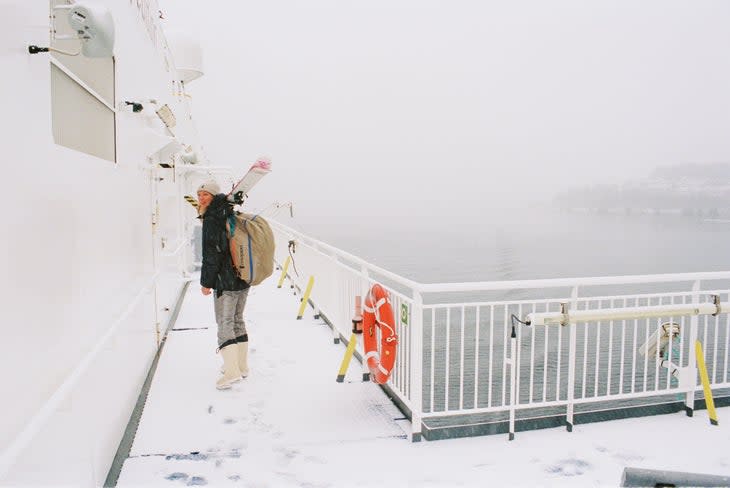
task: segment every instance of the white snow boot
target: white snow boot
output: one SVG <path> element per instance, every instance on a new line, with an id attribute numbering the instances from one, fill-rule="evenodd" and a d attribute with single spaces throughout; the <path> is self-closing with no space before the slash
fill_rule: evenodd
<path id="1" fill-rule="evenodd" d="M 232 384 L 241 380 L 241 371 L 239 370 L 238 361 L 237 344 L 230 344 L 220 349 L 220 353 L 223 358 L 223 375 L 216 381 L 216 388 L 220 390 L 231 388 Z"/>
<path id="2" fill-rule="evenodd" d="M 248 365 L 248 341 L 244 342 L 240 342 L 234 345 L 237 349 L 239 371 L 240 369 L 242 378 L 246 378 L 249 372 Z M 221 374 L 225 374 L 225 364 L 222 364 L 220 370 Z"/>
<path id="3" fill-rule="evenodd" d="M 248 364 L 248 357 L 249 341 L 237 343 L 238 363 L 239 369 L 243 378 L 247 377 L 249 373 Z"/>

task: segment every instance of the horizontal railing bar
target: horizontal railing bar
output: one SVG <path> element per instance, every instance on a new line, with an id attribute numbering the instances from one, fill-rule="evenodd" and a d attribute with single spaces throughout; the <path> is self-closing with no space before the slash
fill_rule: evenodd
<path id="1" fill-rule="evenodd" d="M 480 302 L 476 301 L 472 302 L 460 302 L 446 303 L 426 304 L 422 305 L 424 309 L 440 308 L 467 307 L 477 307 L 500 306 L 513 306 L 535 304 L 542 304 L 559 303 L 562 301 L 567 301 L 567 298 L 563 299 L 559 298 L 557 299 L 544 299 L 536 300 L 514 301 L 492 301 Z"/>
<path id="2" fill-rule="evenodd" d="M 557 297 L 546 299 L 533 299 L 496 301 L 445 302 L 430 304 L 423 304 L 424 309 L 453 307 L 464 306 L 512 306 L 569 302 L 574 299 L 567 297 Z M 578 297 L 575 301 L 582 303 L 620 299 L 644 299 L 649 298 L 653 299 L 660 298 L 692 296 L 696 293 L 689 291 L 679 291 L 675 292 L 650 293 L 640 294 L 618 295 L 602 295 Z M 701 294 L 705 295 L 727 293 L 729 290 L 716 290 L 701 290 Z"/>
<path id="3" fill-rule="evenodd" d="M 645 392 L 625 393 L 574 399 L 572 403 L 577 404 L 582 404 L 597 403 L 607 401 L 613 401 L 628 400 L 652 397 L 667 396 L 676 394 L 685 393 L 686 389 L 673 388 L 666 390 L 654 390 Z M 508 412 L 511 405 L 503 405 L 505 406 L 487 407 L 474 409 L 450 410 L 441 410 L 427 413 L 423 412 L 423 418 L 432 417 L 451 416 L 491 413 Z M 514 406 L 515 410 L 523 410 L 543 408 L 554 408 L 567 406 L 569 402 L 567 400 L 553 401 L 534 403 L 521 403 Z M 695 391 L 702 391 L 702 385 L 695 387 Z M 714 388 L 723 388 L 723 384 L 713 385 Z M 617 407 L 604 409 L 607 411 L 615 410 Z M 658 401 L 657 405 L 664 403 Z M 565 415 L 561 413 L 555 415 Z M 630 404 L 627 408 L 631 408 Z"/>
<path id="4" fill-rule="evenodd" d="M 360 271 L 345 263 L 338 261 L 333 261 L 334 266 L 352 274 L 353 277 L 365 278 Z M 413 298 L 402 294 L 388 287 L 388 291 L 392 297 L 397 297 L 412 304 Z M 330 256 L 320 250 L 310 246 L 307 246 L 311 251 L 323 257 L 330 258 L 332 257 Z M 371 285 L 378 282 L 374 279 L 368 276 L 367 280 Z M 281 267 L 281 263 L 278 263 Z"/>
<path id="5" fill-rule="evenodd" d="M 270 222 L 284 231 L 296 235 L 301 235 L 313 243 L 355 263 L 386 277 L 398 283 L 418 291 L 421 284 L 379 267 L 364 260 L 323 242 L 308 236 L 304 236 L 299 232 L 270 218 Z"/>
<path id="6" fill-rule="evenodd" d="M 418 284 L 420 293 L 461 292 L 502 290 L 552 288 L 580 286 L 593 286 L 627 284 L 665 283 L 669 282 L 730 279 L 730 270 L 720 272 L 708 272 L 648 275 L 632 275 L 601 277 L 586 277 L 526 280 L 474 282 L 440 283 Z"/>
<path id="7" fill-rule="evenodd" d="M 708 302 L 702 303 L 681 304 L 602 309 L 584 310 L 569 310 L 565 313 L 557 312 L 547 312 L 531 313 L 527 315 L 527 323 L 533 325 L 554 325 L 583 322 L 654 318 L 661 317 L 675 317 L 699 315 L 713 315 L 730 312 L 730 303 L 716 304 Z"/>
<path id="8" fill-rule="evenodd" d="M 515 301 L 481 301 L 459 302 L 446 302 L 431 304 L 424 304 L 422 308 L 427 309 L 445 308 L 465 306 L 470 307 L 505 306 L 513 306 L 538 304 L 555 304 L 572 301 L 567 297 L 558 298 L 542 299 L 531 299 Z M 640 294 L 605 296 L 592 296 L 580 297 L 576 299 L 577 302 L 582 303 L 620 299 L 662 298 L 691 296 L 694 292 L 673 292 L 669 293 Z M 703 291 L 702 294 L 711 294 L 726 293 L 726 291 Z"/>

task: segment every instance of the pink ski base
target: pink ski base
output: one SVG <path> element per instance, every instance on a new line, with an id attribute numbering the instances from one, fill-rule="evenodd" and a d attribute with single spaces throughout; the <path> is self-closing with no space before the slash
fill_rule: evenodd
<path id="1" fill-rule="evenodd" d="M 271 172 L 271 161 L 265 157 L 260 157 L 249 169 L 245 175 L 235 184 L 227 195 L 228 201 L 233 201 L 242 200 L 247 194 L 258 182 L 263 176 Z"/>
<path id="2" fill-rule="evenodd" d="M 251 169 L 257 168 L 269 171 L 271 170 L 271 161 L 267 158 L 259 158 L 251 167 Z"/>

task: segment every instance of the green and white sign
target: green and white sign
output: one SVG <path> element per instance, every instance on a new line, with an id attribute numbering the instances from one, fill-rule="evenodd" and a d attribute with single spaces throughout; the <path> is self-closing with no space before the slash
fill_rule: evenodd
<path id="1" fill-rule="evenodd" d="M 401 314 L 400 320 L 403 325 L 408 325 L 409 317 L 409 309 L 407 304 L 401 304 Z"/>

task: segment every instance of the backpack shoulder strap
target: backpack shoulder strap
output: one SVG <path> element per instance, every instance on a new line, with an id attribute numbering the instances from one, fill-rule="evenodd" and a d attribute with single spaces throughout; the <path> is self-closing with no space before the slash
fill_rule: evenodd
<path id="1" fill-rule="evenodd" d="M 235 214 L 233 214 L 228 216 L 227 223 L 227 227 L 229 238 L 233 237 L 235 231 L 236 225 L 236 218 Z"/>

